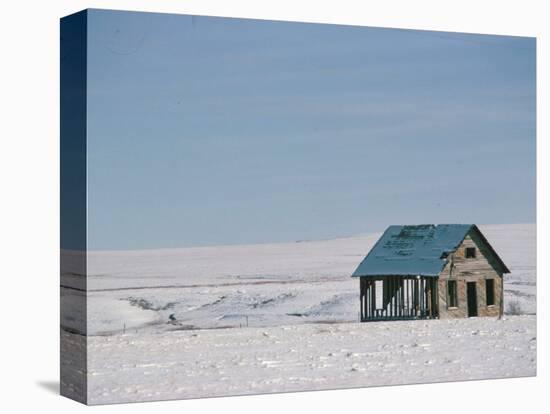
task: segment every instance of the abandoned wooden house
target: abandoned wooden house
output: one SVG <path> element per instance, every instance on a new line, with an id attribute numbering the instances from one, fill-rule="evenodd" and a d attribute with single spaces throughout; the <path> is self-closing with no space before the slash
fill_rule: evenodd
<path id="1" fill-rule="evenodd" d="M 377 242 L 352 275 L 360 280 L 360 321 L 448 318 L 459 318 L 481 316 L 501 316 L 503 311 L 503 274 L 510 273 L 508 269 L 476 225 L 445 224 L 441 225 L 420 225 L 390 226 Z"/>

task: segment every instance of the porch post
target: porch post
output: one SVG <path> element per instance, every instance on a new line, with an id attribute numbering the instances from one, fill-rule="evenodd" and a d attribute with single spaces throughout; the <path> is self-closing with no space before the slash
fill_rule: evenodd
<path id="1" fill-rule="evenodd" d="M 360 321 L 362 322 L 364 319 L 364 281 L 362 277 L 359 278 L 360 286 Z"/>

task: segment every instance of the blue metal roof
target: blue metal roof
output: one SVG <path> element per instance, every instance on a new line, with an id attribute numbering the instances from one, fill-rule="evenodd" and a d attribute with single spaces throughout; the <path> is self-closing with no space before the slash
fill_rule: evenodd
<path id="1" fill-rule="evenodd" d="M 389 227 L 374 246 L 352 275 L 352 277 L 389 275 L 404 276 L 408 275 L 437 276 L 443 269 L 446 263 L 446 256 L 458 248 L 472 227 L 477 228 L 474 224 L 441 224 L 439 225 L 394 225 Z"/>

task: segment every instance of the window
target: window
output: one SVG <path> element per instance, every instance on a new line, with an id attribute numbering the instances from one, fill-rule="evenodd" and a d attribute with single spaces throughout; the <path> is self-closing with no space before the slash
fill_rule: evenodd
<path id="1" fill-rule="evenodd" d="M 491 306 L 495 304 L 494 299 L 495 301 L 494 288 L 494 279 L 486 279 L 485 283 L 486 293 L 486 304 L 487 306 Z"/>
<path id="2" fill-rule="evenodd" d="M 475 258 L 476 256 L 476 248 L 474 247 L 467 247 L 465 250 L 465 257 L 468 258 Z"/>
<path id="3" fill-rule="evenodd" d="M 457 288 L 457 284 L 456 280 L 448 280 L 447 283 L 448 303 L 447 301 L 448 308 L 458 307 Z"/>

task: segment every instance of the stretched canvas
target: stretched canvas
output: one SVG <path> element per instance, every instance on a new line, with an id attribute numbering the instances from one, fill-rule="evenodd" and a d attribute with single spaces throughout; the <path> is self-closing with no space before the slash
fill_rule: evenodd
<path id="1" fill-rule="evenodd" d="M 536 45 L 535 38 L 90 9 L 61 18 L 61 394 L 87 404 L 100 404 L 528 376 L 536 375 L 535 159 Z"/>

